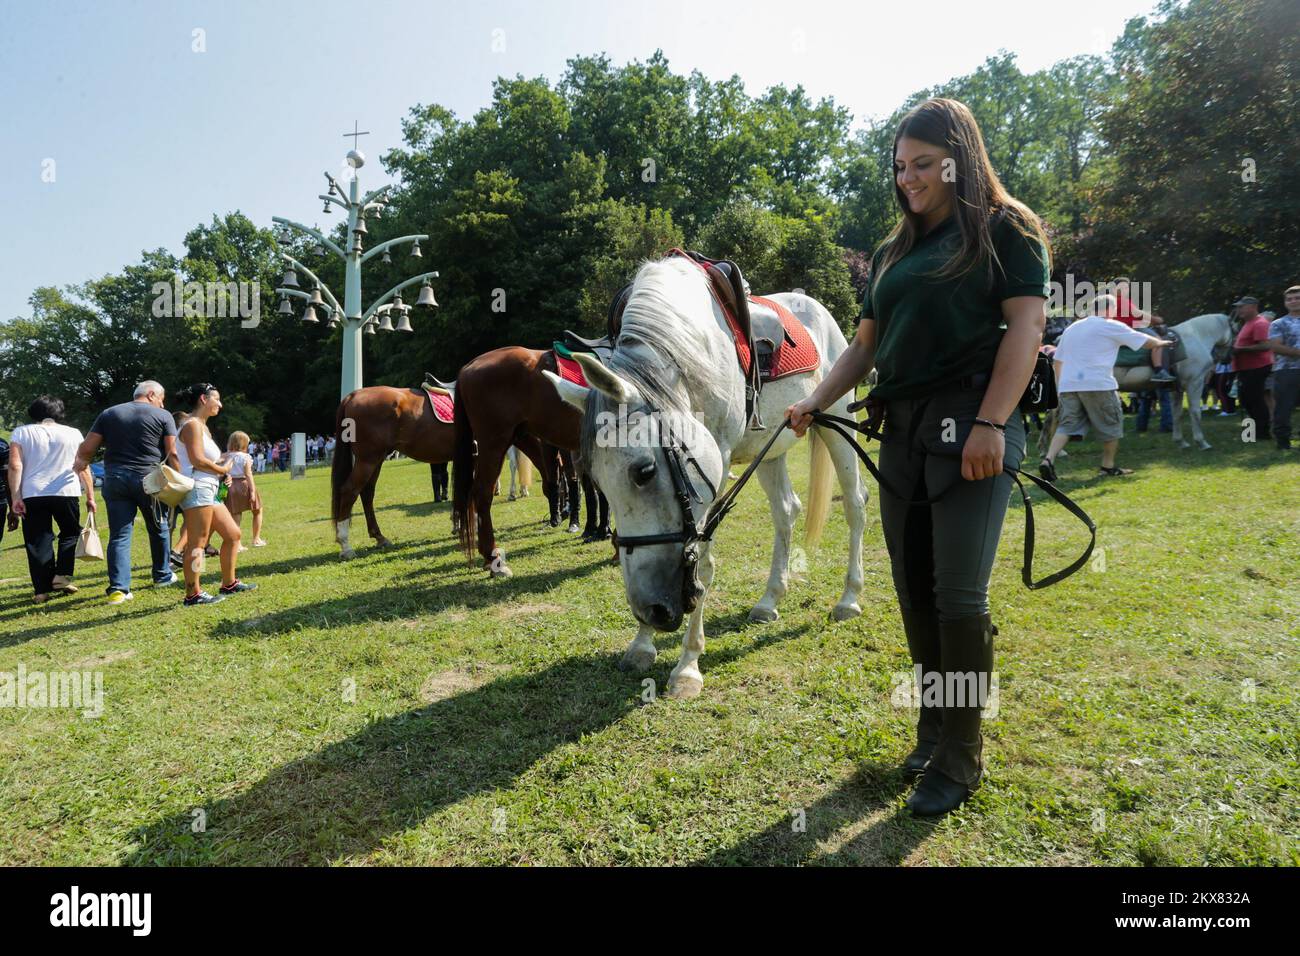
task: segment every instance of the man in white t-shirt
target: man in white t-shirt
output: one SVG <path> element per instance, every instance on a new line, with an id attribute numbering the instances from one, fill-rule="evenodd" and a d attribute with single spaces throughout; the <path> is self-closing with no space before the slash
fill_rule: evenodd
<path id="1" fill-rule="evenodd" d="M 1058 424 L 1047 454 L 1040 464 L 1040 474 L 1049 481 L 1057 480 L 1054 460 L 1069 440 L 1083 438 L 1091 426 L 1103 443 L 1100 473 L 1109 476 L 1132 475 L 1132 470 L 1115 467 L 1116 449 L 1123 432 L 1123 410 L 1113 369 L 1121 344 L 1136 349 L 1149 349 L 1174 343 L 1142 333 L 1112 318 L 1118 308 L 1114 296 L 1102 295 L 1094 300 L 1093 314 L 1070 325 L 1062 334 L 1053 357 L 1059 392 Z"/>
<path id="2" fill-rule="evenodd" d="M 57 593 L 74 593 L 77 589 L 72 583 L 77 542 L 80 534 L 79 494 L 84 490 L 88 513 L 97 511 L 93 482 L 88 465 L 77 470 L 73 465 L 84 436 L 76 429 L 59 423 L 65 411 L 62 400 L 42 395 L 28 409 L 32 424 L 21 425 L 11 434 L 8 473 L 14 513 L 21 518 L 31 578 L 37 603 L 45 602 Z M 58 527 L 56 547 L 54 525 Z"/>

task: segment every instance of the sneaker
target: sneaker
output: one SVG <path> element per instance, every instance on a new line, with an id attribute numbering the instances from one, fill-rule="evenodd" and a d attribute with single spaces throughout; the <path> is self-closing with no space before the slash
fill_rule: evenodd
<path id="1" fill-rule="evenodd" d="M 71 582 L 71 578 L 59 575 L 56 575 L 53 579 L 52 586 L 53 590 L 59 592 L 66 594 L 76 594 L 80 589 Z"/>
<path id="2" fill-rule="evenodd" d="M 133 595 L 130 591 L 126 592 L 116 590 L 110 592 L 107 596 L 107 603 L 115 605 L 124 603 L 133 599 Z"/>
<path id="3" fill-rule="evenodd" d="M 1151 378 L 1152 383 L 1177 383 L 1177 378 L 1163 369 L 1154 373 Z"/>
<path id="4" fill-rule="evenodd" d="M 229 585 L 222 585 L 219 590 L 220 595 L 228 595 L 241 592 L 250 591 L 256 589 L 258 585 L 251 583 L 246 583 L 237 579 Z"/>
<path id="5" fill-rule="evenodd" d="M 171 573 L 168 578 L 154 582 L 154 587 L 163 587 L 177 584 L 182 580 L 181 576 L 174 573 Z"/>
<path id="6" fill-rule="evenodd" d="M 183 602 L 186 607 L 219 603 L 225 598 L 220 595 L 214 596 L 201 591 L 196 594 L 185 597 Z"/>

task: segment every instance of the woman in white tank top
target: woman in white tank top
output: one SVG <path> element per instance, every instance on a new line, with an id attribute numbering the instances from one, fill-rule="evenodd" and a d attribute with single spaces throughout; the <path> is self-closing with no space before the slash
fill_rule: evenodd
<path id="1" fill-rule="evenodd" d="M 194 488 L 181 503 L 185 518 L 188 553 L 184 554 L 184 573 L 186 585 L 185 606 L 195 606 L 217 603 L 229 595 L 251 590 L 256 586 L 240 581 L 235 574 L 241 532 L 228 511 L 216 498 L 221 477 L 230 473 L 230 466 L 220 461 L 221 453 L 208 428 L 208 420 L 220 412 L 222 405 L 218 390 L 212 384 L 202 383 L 181 394 L 193 404 L 191 417 L 182 425 L 178 435 L 177 452 L 183 473 L 194 480 Z M 201 589 L 200 579 L 203 568 L 203 544 L 213 530 L 222 537 L 220 560 L 222 584 L 218 595 L 209 595 Z"/>

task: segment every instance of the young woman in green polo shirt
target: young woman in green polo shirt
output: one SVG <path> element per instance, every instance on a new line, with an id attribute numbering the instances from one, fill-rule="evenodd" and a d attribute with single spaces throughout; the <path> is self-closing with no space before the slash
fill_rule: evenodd
<path id="1" fill-rule="evenodd" d="M 903 768 L 922 777 L 907 803 L 915 815 L 939 815 L 960 806 L 978 784 L 983 769 L 979 711 L 989 686 L 993 657 L 988 584 L 1012 485 L 1003 465 L 1020 466 L 1026 437 L 1017 407 L 1032 373 L 1044 326 L 1049 268 L 1048 244 L 1037 215 L 1009 195 L 992 168 L 975 119 L 964 104 L 936 98 L 916 106 L 901 122 L 894 140 L 895 195 L 903 217 L 875 253 L 856 337 L 814 394 L 786 411 L 797 433 L 803 435 L 813 410 L 827 407 L 876 368 L 878 377 L 871 396 L 886 406 L 879 465 L 889 487 L 879 490 L 882 524 L 911 658 L 921 671 L 917 744 Z"/>

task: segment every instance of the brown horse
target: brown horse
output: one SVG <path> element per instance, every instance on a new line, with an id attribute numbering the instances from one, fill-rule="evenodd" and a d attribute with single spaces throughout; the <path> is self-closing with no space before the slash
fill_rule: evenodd
<path id="1" fill-rule="evenodd" d="M 472 556 L 477 532 L 477 546 L 485 566 L 494 577 L 511 575 L 501 550 L 496 545 L 491 517 L 493 490 L 507 450 L 512 443 L 533 461 L 542 477 L 544 490 L 552 504 L 553 525 L 555 518 L 559 466 L 555 448 L 571 451 L 578 449 L 580 417 L 576 410 L 562 401 L 541 370 L 558 372 L 552 351 L 506 346 L 486 353 L 464 366 L 458 375 L 455 396 L 455 450 L 453 458 L 453 520 L 466 554 Z M 571 523 L 576 525 L 578 481 L 568 479 Z M 594 488 L 589 498 L 588 540 L 598 540 L 603 534 L 591 529 Z M 608 537 L 606 504 L 604 535 Z"/>
<path id="2" fill-rule="evenodd" d="M 340 402 L 336 415 L 336 445 L 332 466 L 332 517 L 342 559 L 356 556 L 349 542 L 351 512 L 357 497 L 361 497 L 369 533 L 379 547 L 388 547 L 392 543 L 380 531 L 373 508 L 374 492 L 383 462 L 390 453 L 398 451 L 411 458 L 426 463 L 445 463 L 452 460 L 455 440 L 455 426 L 438 420 L 423 390 L 374 386 L 357 389 Z"/>

